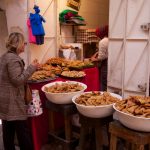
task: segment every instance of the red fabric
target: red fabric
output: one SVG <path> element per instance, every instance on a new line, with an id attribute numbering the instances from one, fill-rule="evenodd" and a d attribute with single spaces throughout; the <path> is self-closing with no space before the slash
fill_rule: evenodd
<path id="1" fill-rule="evenodd" d="M 45 100 L 46 98 L 44 93 L 40 90 L 42 86 L 50 82 L 45 82 L 43 83 L 34 83 L 30 84 L 31 89 L 38 89 L 39 91 L 40 96 L 42 104 L 43 110 L 43 114 L 39 116 L 35 117 L 33 117 L 29 118 L 29 120 L 32 132 L 34 148 L 34 150 L 41 150 L 42 146 L 48 142 L 48 111 L 45 107 Z M 84 69 L 85 73 L 86 73 L 86 77 L 78 79 L 75 79 L 75 81 L 77 81 L 85 83 L 87 86 L 87 90 L 85 91 L 99 91 L 100 87 L 99 76 L 98 68 L 95 67 L 93 68 Z M 60 117 L 60 114 L 56 114 L 55 122 L 58 124 L 56 124 L 56 128 L 57 128 L 62 125 L 63 120 L 64 119 Z M 54 80 L 51 82 L 58 81 L 64 81 L 68 80 L 60 77 L 55 80 Z"/>
<path id="2" fill-rule="evenodd" d="M 95 35 L 101 39 L 105 38 L 103 37 L 108 37 L 108 25 L 104 25 L 106 26 L 103 26 L 96 28 L 95 34 L 97 34 Z"/>
<path id="3" fill-rule="evenodd" d="M 28 33 L 29 38 L 29 42 L 32 43 L 36 44 L 36 39 L 32 32 L 31 23 L 30 24 L 30 19 L 28 17 L 27 22 L 28 29 L 29 35 Z"/>

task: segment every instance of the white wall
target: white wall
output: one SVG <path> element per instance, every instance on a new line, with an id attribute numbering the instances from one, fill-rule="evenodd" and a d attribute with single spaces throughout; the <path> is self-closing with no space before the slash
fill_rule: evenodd
<path id="1" fill-rule="evenodd" d="M 39 6 L 41 10 L 40 14 L 42 15 L 44 14 L 43 18 L 44 17 L 46 21 L 46 23 L 43 23 L 46 35 L 45 36 L 45 41 L 43 45 L 39 46 L 38 46 L 34 44 L 30 44 L 31 58 L 32 61 L 35 57 L 36 58 L 42 63 L 44 63 L 48 58 L 56 56 L 57 51 L 56 46 L 56 40 L 57 42 L 56 35 L 56 27 L 57 29 L 56 18 L 56 0 L 53 0 L 53 1 L 52 4 L 51 2 L 52 0 L 40 0 L 36 0 L 36 5 L 38 5 Z M 34 1 L 32 0 L 30 1 L 29 2 L 29 12 L 34 12 L 33 8 L 34 6 Z M 51 4 L 51 5 L 48 9 L 48 6 Z"/>
<path id="2" fill-rule="evenodd" d="M 26 25 L 26 21 L 27 15 L 26 16 L 27 10 L 27 1 L 25 0 L 17 1 L 19 0 L 7 0 L 6 7 L 7 22 L 8 26 L 8 31 L 10 32 L 11 27 L 14 26 L 18 26 L 26 33 L 27 31 Z M 27 36 L 26 34 L 24 35 Z"/>
<path id="3" fill-rule="evenodd" d="M 4 10 L 5 10 L 6 5 L 5 4 L 5 0 L 0 0 L 0 8 Z"/>
<path id="4" fill-rule="evenodd" d="M 4 11 L 0 11 L 0 30 L 1 28 L 0 33 L 0 55 L 2 55 L 5 51 L 6 53 L 5 41 L 7 37 L 8 33 L 7 29 L 7 25 L 5 13 Z"/>
<path id="5" fill-rule="evenodd" d="M 46 18 L 46 22 L 44 25 L 45 31 L 46 33 L 45 38 L 45 42 L 42 46 L 38 46 L 33 44 L 28 44 L 27 49 L 26 47 L 25 53 L 21 55 L 24 59 L 26 63 L 30 62 L 34 59 L 36 58 L 42 63 L 47 59 L 50 57 L 56 56 L 56 32 L 55 33 L 56 27 L 56 23 L 54 15 L 57 13 L 54 13 L 54 2 L 56 2 L 56 0 L 53 0 L 53 2 L 49 9 L 46 12 L 44 16 L 45 20 Z M 6 10 L 7 22 L 7 23 L 9 34 L 10 32 L 11 27 L 15 26 L 19 26 L 22 30 L 23 29 L 27 42 L 28 40 L 28 32 L 26 22 L 29 15 L 28 12 L 33 12 L 34 2 L 34 0 L 5 0 L 5 3 L 3 1 L 3 8 L 7 9 Z M 44 0 L 40 1 L 41 0 L 36 0 L 36 4 L 41 8 L 41 15 L 44 13 L 51 1 Z M 5 7 L 4 7 L 4 3 L 5 5 Z"/>
<path id="6" fill-rule="evenodd" d="M 79 12 L 80 15 L 84 17 L 87 23 L 87 28 L 94 28 L 98 27 L 102 25 L 108 24 L 109 8 L 109 0 L 81 0 L 81 6 Z"/>
<path id="7" fill-rule="evenodd" d="M 110 21 L 109 25 L 110 29 L 109 35 L 108 62 L 108 88 L 111 92 L 118 91 L 122 90 L 122 96 L 125 98 L 131 95 L 149 95 L 149 91 L 150 63 L 150 30 L 142 30 L 141 25 L 149 23 L 150 15 L 150 10 L 149 8 L 150 4 L 150 0 L 141 0 L 137 1 L 133 0 L 127 1 L 129 0 L 110 0 Z M 142 89 L 138 87 L 143 87 Z"/>
<path id="8" fill-rule="evenodd" d="M 27 5 L 27 0 L 20 0 L 22 1 L 14 0 L 2 0 L 3 9 L 5 9 L 7 21 L 7 24 L 4 26 L 7 26 L 8 33 L 10 33 L 11 29 L 11 27 L 15 26 L 19 26 L 24 32 L 24 34 L 27 40 L 27 34 L 26 21 Z M 24 58 L 25 62 L 28 62 L 28 49 L 26 49 L 25 52 L 20 56 Z"/>

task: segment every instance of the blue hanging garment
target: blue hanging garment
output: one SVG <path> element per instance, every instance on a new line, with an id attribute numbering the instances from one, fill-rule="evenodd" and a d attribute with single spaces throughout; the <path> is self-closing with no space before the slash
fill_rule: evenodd
<path id="1" fill-rule="evenodd" d="M 44 18 L 39 14 L 40 12 L 40 11 L 39 7 L 35 5 L 34 7 L 35 13 L 36 14 L 30 13 L 30 19 L 32 31 L 33 35 L 44 36 L 45 34 L 44 28 L 43 27 L 42 22 L 46 22 Z"/>

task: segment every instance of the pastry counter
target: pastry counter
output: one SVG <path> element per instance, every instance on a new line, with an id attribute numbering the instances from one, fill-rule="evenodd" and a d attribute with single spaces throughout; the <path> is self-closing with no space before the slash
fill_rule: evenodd
<path id="1" fill-rule="evenodd" d="M 34 117 L 30 117 L 29 120 L 32 132 L 34 146 L 34 150 L 41 150 L 42 146 L 48 142 L 48 134 L 49 126 L 48 121 L 49 123 L 48 116 L 48 111 L 45 107 L 46 98 L 44 93 L 41 91 L 41 87 L 45 84 L 50 83 L 48 82 L 61 81 L 72 80 L 81 82 L 86 84 L 87 86 L 87 90 L 85 91 L 99 91 L 100 87 L 99 76 L 99 72 L 97 67 L 92 67 L 94 68 L 89 68 L 82 70 L 84 71 L 86 75 L 85 77 L 76 79 L 72 78 L 67 78 L 59 77 L 54 80 L 50 81 L 47 81 L 39 83 L 30 83 L 30 85 L 31 89 L 35 89 L 39 90 L 39 92 L 42 104 L 43 110 L 43 114 L 39 116 Z M 62 126 L 63 118 L 61 118 L 60 114 L 56 114 L 55 117 L 55 127 L 58 128 Z"/>

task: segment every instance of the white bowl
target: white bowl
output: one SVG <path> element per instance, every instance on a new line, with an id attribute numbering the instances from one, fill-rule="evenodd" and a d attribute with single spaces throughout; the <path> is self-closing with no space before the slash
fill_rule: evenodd
<path id="1" fill-rule="evenodd" d="M 118 120 L 125 126 L 129 128 L 137 131 L 150 132 L 150 118 L 139 117 L 128 114 L 118 110 L 115 106 L 115 103 L 113 106 L 114 110 L 115 109 Z"/>
<path id="2" fill-rule="evenodd" d="M 73 97 L 72 100 L 75 105 L 76 105 L 77 109 L 82 115 L 92 118 L 101 118 L 106 117 L 112 115 L 114 111 L 113 106 L 113 104 L 108 105 L 92 106 L 87 106 L 76 103 L 76 98 L 77 98 L 81 95 L 87 93 L 92 93 L 90 92 L 85 92 L 80 94 L 79 94 Z M 113 93 L 110 93 L 111 95 L 121 100 L 122 98 L 121 96 Z M 103 93 L 102 91 L 101 93 Z"/>
<path id="3" fill-rule="evenodd" d="M 79 93 L 83 93 L 84 91 L 85 89 L 86 91 L 87 85 L 84 84 L 79 82 L 73 81 L 65 81 L 67 82 L 58 81 L 56 82 L 54 82 L 44 85 L 42 88 L 42 90 L 45 94 L 48 100 L 54 103 L 59 104 L 67 104 L 72 103 L 72 97 Z M 83 86 L 83 90 L 75 92 L 61 93 L 55 93 L 47 92 L 43 89 L 45 89 L 45 87 L 49 87 L 56 84 L 56 83 L 59 84 L 66 83 L 70 84 L 74 84 L 78 83 L 79 85 Z"/>

